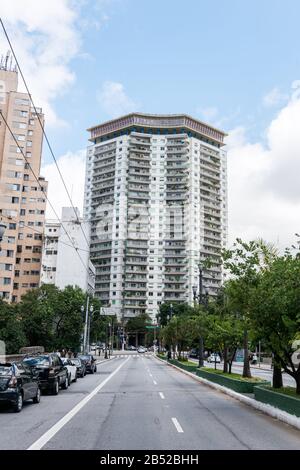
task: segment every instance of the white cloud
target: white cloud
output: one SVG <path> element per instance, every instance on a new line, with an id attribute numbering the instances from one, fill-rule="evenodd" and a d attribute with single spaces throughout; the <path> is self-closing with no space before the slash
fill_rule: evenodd
<path id="1" fill-rule="evenodd" d="M 79 208 L 82 216 L 83 208 L 85 173 L 86 150 L 81 150 L 75 153 L 70 152 L 60 157 L 57 161 L 60 169 L 73 202 L 74 206 Z M 48 193 L 48 197 L 59 217 L 61 216 L 61 207 L 70 207 L 70 202 L 62 182 L 60 178 L 56 167 L 54 163 L 50 163 L 43 166 L 40 173 L 49 181 Z M 49 218 L 56 218 L 56 217 L 48 203 L 46 217 Z"/>
<path id="2" fill-rule="evenodd" d="M 101 90 L 97 94 L 97 99 L 100 105 L 105 112 L 111 117 L 115 117 L 135 111 L 139 108 L 139 105 L 129 98 L 126 93 L 124 87 L 121 83 L 110 81 L 106 81 L 102 86 Z"/>
<path id="3" fill-rule="evenodd" d="M 288 100 L 288 95 L 283 93 L 276 87 L 275 87 L 263 97 L 263 102 L 264 106 L 269 107 L 271 107 L 279 105 Z"/>
<path id="4" fill-rule="evenodd" d="M 253 143 L 247 142 L 246 131 L 242 126 L 231 131 L 227 140 L 228 146 L 228 173 L 230 241 L 232 242 L 236 237 L 251 239 L 261 237 L 278 244 L 281 248 L 290 245 L 294 240 L 294 233 L 299 232 L 300 218 L 300 187 L 299 183 L 300 165 L 300 134 L 299 130 L 300 112 L 300 101 L 299 89 L 297 87 L 288 102 L 271 122 L 266 131 L 267 141 L 265 145 L 260 142 Z"/>
<path id="5" fill-rule="evenodd" d="M 36 105 L 42 107 L 46 115 L 47 124 L 52 125 L 62 124 L 61 120 L 58 118 L 52 105 L 53 100 L 67 90 L 75 78 L 69 66 L 70 62 L 80 50 L 80 35 L 76 28 L 77 13 L 70 0 L 51 0 L 51 2 L 38 2 L 34 0 L 26 0 L 26 8 L 23 0 L 11 0 L 7 2 L 1 2 L 0 9 L 0 14 L 7 30 Z M 5 51 L 10 49 L 2 33 L 0 43 L 0 50 Z M 21 91 L 25 91 L 22 81 L 19 75 L 19 86 Z"/>

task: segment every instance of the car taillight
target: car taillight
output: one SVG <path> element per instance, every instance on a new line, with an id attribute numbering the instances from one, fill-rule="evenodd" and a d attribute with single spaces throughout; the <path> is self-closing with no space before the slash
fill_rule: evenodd
<path id="1" fill-rule="evenodd" d="M 51 376 L 55 375 L 55 370 L 52 368 L 50 368 L 49 371 L 49 377 L 51 374 Z"/>
<path id="2" fill-rule="evenodd" d="M 16 377 L 12 377 L 9 382 L 8 385 L 9 388 L 15 388 L 17 385 L 17 379 Z"/>

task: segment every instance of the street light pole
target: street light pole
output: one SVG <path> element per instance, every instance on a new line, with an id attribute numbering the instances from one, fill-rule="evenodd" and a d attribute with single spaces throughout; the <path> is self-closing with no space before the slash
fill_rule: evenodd
<path id="1" fill-rule="evenodd" d="M 86 353 L 87 346 L 87 342 L 88 324 L 88 318 L 89 300 L 89 295 L 87 295 L 86 307 L 85 316 L 84 336 L 83 343 L 83 353 Z M 84 310 L 84 305 L 83 308 Z"/>
<path id="2" fill-rule="evenodd" d="M 206 291 L 205 295 L 205 299 L 203 299 L 203 269 L 201 264 L 198 265 L 199 271 L 199 291 L 197 296 L 197 287 L 193 285 L 193 289 L 194 303 L 196 303 L 196 299 L 198 298 L 198 305 L 203 305 L 207 307 L 208 301 L 208 291 Z M 198 367 L 200 368 L 204 366 L 204 347 L 203 336 L 200 331 L 199 342 L 199 363 Z"/>

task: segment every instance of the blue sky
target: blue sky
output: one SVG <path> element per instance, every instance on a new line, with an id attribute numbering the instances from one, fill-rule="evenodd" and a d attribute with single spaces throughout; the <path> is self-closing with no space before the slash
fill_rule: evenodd
<path id="1" fill-rule="evenodd" d="M 85 165 L 85 149 L 88 142 L 87 128 L 124 113 L 135 111 L 154 113 L 187 113 L 227 131 L 229 214 L 229 240 L 238 236 L 247 239 L 260 236 L 282 247 L 293 242 L 294 233 L 299 232 L 300 194 L 298 179 L 300 172 L 300 31 L 299 26 L 300 0 L 184 0 L 55 0 L 39 2 L 32 0 L 11 0 L 0 4 L 0 14 L 7 28 L 36 103 L 44 108 L 48 135 L 66 182 L 73 196 L 74 203 L 82 209 Z M 48 151 L 44 144 L 42 172 L 49 181 L 49 198 L 59 212 L 68 201 Z M 4 53 L 8 48 L 4 37 L 0 35 L 0 48 Z"/>
<path id="2" fill-rule="evenodd" d="M 272 110 L 263 106 L 262 97 L 276 86 L 284 93 L 289 89 L 300 68 L 299 31 L 300 3 L 296 1 L 263 0 L 250 2 L 238 0 L 218 0 L 210 2 L 198 0 L 159 0 L 146 1 L 130 0 L 115 0 L 105 3 L 99 12 L 99 18 L 103 13 L 109 17 L 98 30 L 92 27 L 82 33 L 83 40 L 82 49 L 90 57 L 73 59 L 70 65 L 76 76 L 76 81 L 62 99 L 56 100 L 55 106 L 58 114 L 71 125 L 70 130 L 61 132 L 51 131 L 56 140 L 58 153 L 81 148 L 86 144 L 85 128 L 111 117 L 95 98 L 104 81 L 121 82 L 126 93 L 137 105 L 137 109 L 147 112 L 164 112 L 168 113 L 185 112 L 200 118 L 206 118 L 200 111 L 209 108 L 218 108 L 218 113 L 212 121 L 220 121 L 226 131 L 239 124 L 248 126 L 250 137 L 255 138 L 262 132 Z"/>

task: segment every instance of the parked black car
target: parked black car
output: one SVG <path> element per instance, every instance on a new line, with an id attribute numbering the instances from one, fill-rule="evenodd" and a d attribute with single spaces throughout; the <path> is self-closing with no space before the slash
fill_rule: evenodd
<path id="1" fill-rule="evenodd" d="M 38 375 L 33 371 L 24 363 L 0 363 L 0 402 L 7 402 L 11 404 L 15 412 L 20 412 L 23 406 L 23 402 L 27 400 L 32 399 L 34 403 L 40 403 L 40 390 L 39 386 Z"/>
<path id="2" fill-rule="evenodd" d="M 83 378 L 86 374 L 86 368 L 84 362 L 78 357 L 76 358 L 72 358 L 71 360 L 72 364 L 76 366 L 77 370 L 77 377 L 79 377 Z"/>
<path id="3" fill-rule="evenodd" d="M 29 357 L 24 359 L 24 363 L 28 365 L 31 369 L 37 371 L 39 379 L 39 383 L 41 390 L 49 392 L 54 395 L 57 395 L 59 391 L 59 387 L 66 389 L 68 388 L 68 370 L 63 364 L 60 358 L 57 354 L 53 353 L 54 354 L 47 354 Z"/>
<path id="4" fill-rule="evenodd" d="M 86 372 L 89 372 L 93 374 L 96 372 L 97 372 L 96 360 L 92 355 L 88 354 L 84 355 L 78 355 L 77 357 L 84 363 L 86 368 Z"/>

